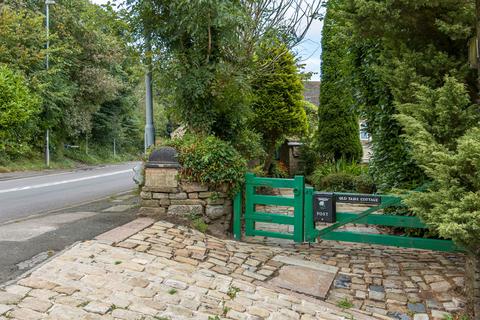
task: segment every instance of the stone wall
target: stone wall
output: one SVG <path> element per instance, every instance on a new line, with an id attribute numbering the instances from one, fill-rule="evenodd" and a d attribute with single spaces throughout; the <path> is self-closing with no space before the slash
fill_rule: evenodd
<path id="1" fill-rule="evenodd" d="M 465 272 L 466 272 L 466 291 L 468 302 L 468 307 L 470 314 L 474 315 L 474 320 L 480 320 L 480 256 L 471 254 L 467 256 Z"/>
<path id="2" fill-rule="evenodd" d="M 207 224 L 214 224 L 225 232 L 229 230 L 232 212 L 232 202 L 225 192 L 227 190 L 213 190 L 204 185 L 197 183 L 189 182 L 178 179 L 178 170 L 171 168 L 145 168 L 145 184 L 142 188 L 140 195 L 141 199 L 141 207 L 139 211 L 139 216 L 147 216 L 159 219 L 169 218 L 174 220 L 179 219 L 189 220 L 193 215 L 198 217 L 202 217 Z"/>

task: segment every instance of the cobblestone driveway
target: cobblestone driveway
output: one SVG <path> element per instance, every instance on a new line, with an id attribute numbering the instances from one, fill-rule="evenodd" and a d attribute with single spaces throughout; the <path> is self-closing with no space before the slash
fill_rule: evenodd
<path id="1" fill-rule="evenodd" d="M 463 284 L 463 256 L 428 252 L 342 244 L 327 242 L 313 246 L 269 245 L 222 240 L 202 234 L 196 231 L 162 222 L 158 222 L 115 246 L 96 240 L 80 243 L 35 271 L 31 275 L 0 291 L 0 319 L 192 319 L 322 319 L 351 319 L 392 318 L 407 319 L 415 314 L 416 319 L 442 318 L 445 310 L 462 310 L 462 295 L 455 293 Z M 326 302 L 318 299 L 274 287 L 271 281 L 289 258 L 297 259 L 339 268 Z M 343 310 L 336 306 L 339 300 L 351 302 L 355 307 Z"/>

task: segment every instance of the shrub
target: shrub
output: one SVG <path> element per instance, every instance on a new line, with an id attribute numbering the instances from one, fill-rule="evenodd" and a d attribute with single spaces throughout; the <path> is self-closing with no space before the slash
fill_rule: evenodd
<path id="1" fill-rule="evenodd" d="M 300 150 L 300 167 L 299 169 L 301 174 L 308 176 L 312 175 L 316 168 L 320 163 L 320 155 L 318 151 L 318 147 L 316 145 L 315 138 L 309 139 L 311 138 L 307 138 L 302 140 L 303 145 Z"/>
<path id="2" fill-rule="evenodd" d="M 289 176 L 289 172 L 287 167 L 285 163 L 281 161 L 273 161 L 270 170 L 270 176 L 276 178 L 288 178 Z"/>
<path id="3" fill-rule="evenodd" d="M 432 229 L 438 232 L 441 237 L 450 238 L 476 255 L 480 254 L 480 185 L 480 118 L 477 105 L 471 105 L 468 93 L 464 85 L 453 78 L 447 77 L 443 87 L 434 90 L 424 86 L 418 87 L 417 102 L 400 106 L 402 113 L 398 118 L 404 127 L 407 140 L 412 146 L 412 153 L 414 158 L 432 182 L 427 191 L 422 193 L 412 193 L 405 201 Z"/>
<path id="4" fill-rule="evenodd" d="M 365 173 L 360 175 L 355 178 L 356 190 L 357 192 L 362 193 L 370 194 L 376 192 L 376 186 L 372 178 L 372 177 Z"/>
<path id="5" fill-rule="evenodd" d="M 330 162 L 324 163 L 317 167 L 313 174 L 308 178 L 309 182 L 313 184 L 316 189 L 324 191 L 341 192 L 375 193 L 376 189 L 376 186 L 368 172 L 368 168 L 353 161 L 352 162 L 346 161 L 342 159 L 334 163 Z"/>
<path id="6" fill-rule="evenodd" d="M 8 67 L 0 65 L 0 152 L 13 156 L 19 155 L 29 151 L 29 141 L 31 140 L 36 125 L 35 121 L 35 117 L 39 111 L 40 103 L 40 98 L 28 89 L 25 78 L 21 75 L 9 69 Z"/>
<path id="7" fill-rule="evenodd" d="M 311 176 L 308 177 L 308 181 L 315 185 L 319 185 L 322 179 L 327 176 L 331 174 L 339 173 L 343 173 L 348 174 L 353 176 L 368 175 L 368 167 L 360 165 L 353 161 L 351 162 L 342 159 L 336 162 L 326 162 L 318 166 L 317 167 Z"/>
<path id="8" fill-rule="evenodd" d="M 337 192 L 356 192 L 356 176 L 346 173 L 333 173 L 326 176 L 321 179 L 318 185 L 315 185 L 316 189 L 324 191 Z"/>
<path id="9" fill-rule="evenodd" d="M 245 130 L 241 130 L 232 142 L 232 144 L 235 148 L 245 159 L 249 161 L 261 159 L 264 159 L 266 155 L 262 143 L 262 139 L 260 134 L 248 128 L 243 129 Z"/>
<path id="10" fill-rule="evenodd" d="M 182 138 L 168 141 L 164 144 L 175 147 L 179 153 L 178 160 L 182 167 L 181 174 L 184 179 L 201 183 L 209 186 L 213 188 L 220 188 L 226 186 L 228 189 L 229 195 L 233 196 L 241 188 L 247 168 L 245 159 L 241 156 L 231 144 L 213 136 L 191 135 L 186 135 Z"/>

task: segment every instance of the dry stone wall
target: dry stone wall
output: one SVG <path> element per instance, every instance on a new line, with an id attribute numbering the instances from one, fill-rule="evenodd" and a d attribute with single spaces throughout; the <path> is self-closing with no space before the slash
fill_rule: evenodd
<path id="1" fill-rule="evenodd" d="M 178 179 L 178 170 L 173 168 L 146 168 L 145 173 L 145 184 L 142 189 L 140 194 L 141 200 L 141 208 L 138 215 L 152 217 L 158 219 L 168 217 L 175 218 L 183 218 L 187 219 L 193 216 L 202 217 L 205 222 L 209 224 L 218 224 L 224 226 L 225 231 L 229 228 L 232 212 L 232 202 L 225 192 L 227 190 L 214 190 L 204 185 L 197 183 Z"/>

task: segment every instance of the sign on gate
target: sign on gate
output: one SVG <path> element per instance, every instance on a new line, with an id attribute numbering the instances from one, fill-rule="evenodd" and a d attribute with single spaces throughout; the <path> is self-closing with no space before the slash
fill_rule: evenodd
<path id="1" fill-rule="evenodd" d="M 338 202 L 344 203 L 359 204 L 369 204 L 380 205 L 381 203 L 381 197 L 379 196 L 364 194 L 335 194 L 336 200 Z"/>
<path id="2" fill-rule="evenodd" d="M 336 220 L 336 206 L 334 193 L 322 193 L 316 192 L 313 197 L 313 201 L 314 219 L 315 222 L 321 222 L 334 223 Z"/>

